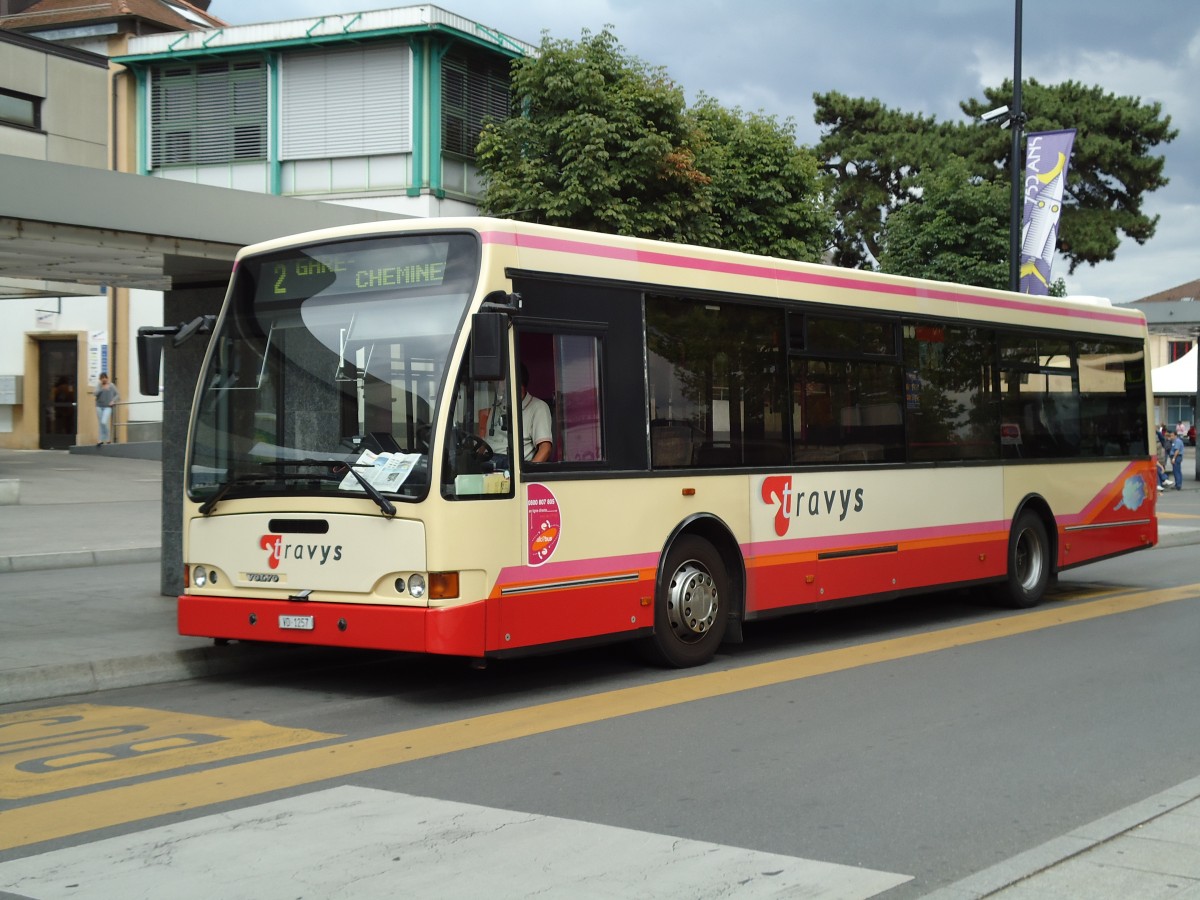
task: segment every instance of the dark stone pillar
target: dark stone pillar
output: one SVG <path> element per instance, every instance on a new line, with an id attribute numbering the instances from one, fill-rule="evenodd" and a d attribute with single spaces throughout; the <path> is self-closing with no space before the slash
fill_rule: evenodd
<path id="1" fill-rule="evenodd" d="M 170 337 L 164 342 L 163 363 L 162 489 L 161 592 L 166 595 L 179 595 L 183 589 L 183 548 L 182 513 L 184 490 L 184 465 L 190 410 L 209 335 L 197 333 L 180 348 L 172 348 Z M 164 294 L 164 324 L 176 324 L 190 321 L 200 315 L 217 313 L 223 300 L 225 287 L 178 288 Z"/>

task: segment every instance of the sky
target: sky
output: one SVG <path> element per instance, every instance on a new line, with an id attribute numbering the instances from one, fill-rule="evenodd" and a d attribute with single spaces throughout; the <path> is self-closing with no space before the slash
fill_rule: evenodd
<path id="1" fill-rule="evenodd" d="M 811 145 L 821 137 L 813 118 L 812 94 L 830 91 L 876 99 L 893 108 L 956 122 L 964 118 L 957 104 L 1014 75 L 1015 0 L 699 0 L 442 0 L 437 6 L 536 46 L 543 35 L 574 40 L 609 26 L 628 54 L 665 70 L 692 103 L 701 92 L 728 106 L 794 120 L 798 142 Z M 1180 136 L 1154 153 L 1165 157 L 1168 185 L 1144 198 L 1144 212 L 1160 217 L 1155 236 L 1143 246 L 1123 237 L 1114 261 L 1080 267 L 1071 275 L 1063 258 L 1056 259 L 1052 277 L 1064 276 L 1069 292 L 1129 302 L 1200 278 L 1200 3 L 1190 0 L 1023 0 L 1021 75 L 1047 85 L 1073 80 L 1119 95 L 1160 103 Z M 212 0 L 208 13 L 235 25 L 416 5 L 397 0 Z"/>

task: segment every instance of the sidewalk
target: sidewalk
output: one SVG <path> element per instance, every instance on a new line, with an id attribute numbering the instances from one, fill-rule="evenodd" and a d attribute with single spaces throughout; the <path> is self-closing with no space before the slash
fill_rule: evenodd
<path id="1" fill-rule="evenodd" d="M 0 670 L 0 704 L 43 700 L 66 695 L 255 670 L 277 670 L 302 664 L 329 664 L 345 658 L 348 650 L 251 644 L 216 645 L 211 640 L 177 635 L 174 597 L 160 593 L 162 479 L 160 460 L 119 456 L 121 446 L 110 449 L 78 448 L 78 452 L 0 450 Z M 116 583 L 104 575 L 106 565 L 145 563 L 140 581 Z M 87 602 L 47 611 L 46 600 L 64 596 L 71 600 L 84 594 Z M 77 586 L 66 592 L 64 583 Z"/>
<path id="2" fill-rule="evenodd" d="M 45 700 L 71 694 L 255 670 L 275 670 L 313 662 L 329 664 L 346 656 L 346 651 L 248 644 L 216 646 L 210 641 L 176 634 L 174 599 L 160 594 L 161 464 L 157 459 L 122 458 L 88 448 L 77 452 L 0 450 L 0 616 L 4 638 L 0 643 L 0 704 Z M 1200 777 L 937 891 L 937 900 L 965 900 L 993 895 L 1005 898 L 1175 896 L 1200 897 Z M 48 613 L 38 602 L 58 593 L 55 580 L 67 570 L 120 563 L 147 563 L 144 583 L 119 585 L 100 577 L 88 592 L 89 603 L 70 616 Z M 1183 490 L 1159 495 L 1160 547 L 1200 543 L 1200 484 L 1192 477 L 1194 448 L 1189 448 Z"/>

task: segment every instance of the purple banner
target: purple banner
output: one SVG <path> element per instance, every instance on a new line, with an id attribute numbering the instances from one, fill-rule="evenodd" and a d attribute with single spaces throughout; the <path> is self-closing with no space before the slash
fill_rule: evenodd
<path id="1" fill-rule="evenodd" d="M 1057 235 L 1063 195 L 1075 129 L 1035 133 L 1027 135 L 1026 165 L 1024 187 L 1024 208 L 1020 262 L 1020 290 L 1024 293 L 1047 295 L 1049 287 L 1053 257 L 1056 251 Z"/>

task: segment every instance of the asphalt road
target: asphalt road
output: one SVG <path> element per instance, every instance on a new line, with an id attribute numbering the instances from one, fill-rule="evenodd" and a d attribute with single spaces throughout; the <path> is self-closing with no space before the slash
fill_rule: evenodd
<path id="1" fill-rule="evenodd" d="M 110 691 L 0 708 L 10 741 L 0 818 L 0 887 L 29 897 L 138 895 L 139 876 L 158 896 L 339 896 L 525 896 L 806 896 L 820 884 L 824 896 L 922 897 L 1200 775 L 1200 654 L 1195 654 L 1200 574 L 1193 546 L 1136 554 L 1064 574 L 1061 595 L 1036 611 L 1003 613 L 967 591 L 758 624 L 706 669 L 680 673 L 649 669 L 618 648 L 506 662 L 478 672 L 452 661 L 404 657 L 329 658 L 328 665 Z M 92 727 L 137 735 L 122 753 L 98 756 L 81 734 Z M 1140 896 L 1110 878 L 1104 896 Z M 90 573 L 59 573 L 66 591 Z M 15 846 L 13 834 L 43 838 Z"/>

